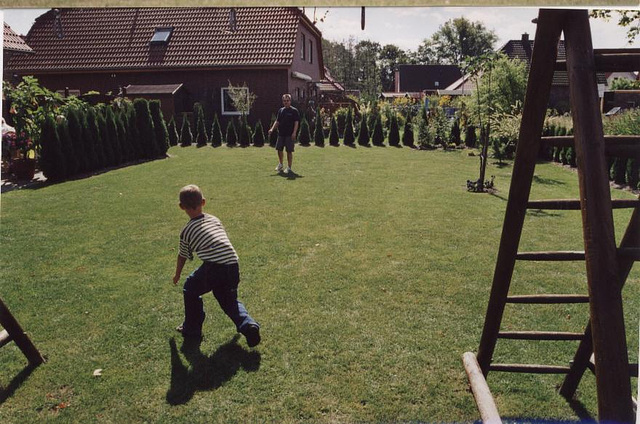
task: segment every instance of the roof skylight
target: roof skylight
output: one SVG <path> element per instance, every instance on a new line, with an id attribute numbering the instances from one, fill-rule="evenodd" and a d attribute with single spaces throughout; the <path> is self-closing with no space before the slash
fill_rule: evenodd
<path id="1" fill-rule="evenodd" d="M 153 36 L 150 42 L 153 43 L 167 43 L 172 33 L 173 29 L 173 28 L 169 27 L 166 27 L 162 28 L 156 28 Z"/>

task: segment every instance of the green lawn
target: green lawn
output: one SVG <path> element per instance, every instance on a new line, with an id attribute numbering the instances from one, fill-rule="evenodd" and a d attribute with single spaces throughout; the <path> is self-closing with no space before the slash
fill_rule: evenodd
<path id="1" fill-rule="evenodd" d="M 499 191 L 495 195 L 467 193 L 465 180 L 478 178 L 478 159 L 463 151 L 417 151 L 404 148 L 341 148 L 298 147 L 294 165 L 298 178 L 278 176 L 273 148 L 171 148 L 169 158 L 46 187 L 8 192 L 2 195 L 0 294 L 48 361 L 23 379 L 25 360 L 13 343 L 0 350 L 1 422 L 166 422 L 471 422 L 479 418 L 461 362 L 463 352 L 477 350 L 492 279 L 512 167 L 490 167 Z M 178 208 L 177 190 L 189 183 L 199 184 L 208 200 L 206 210 L 222 219 L 241 259 L 240 297 L 262 326 L 263 342 L 253 350 L 240 338 L 211 295 L 205 296 L 205 338 L 200 346 L 186 346 L 173 328 L 181 322 L 183 311 L 181 288 L 172 286 L 179 231 L 189 218 Z M 576 413 L 555 390 L 562 377 L 492 373 L 488 381 L 503 417 L 578 420 Z M 582 250 L 580 212 L 533 213 L 526 221 L 521 250 Z M 586 293 L 583 263 L 517 264 L 512 293 Z M 506 308 L 504 328 L 581 331 L 587 319 L 588 306 L 523 306 Z M 511 342 L 498 343 L 495 361 L 568 364 L 577 342 Z M 577 174 L 552 164 L 539 164 L 531 198 L 576 198 Z M 635 268 L 624 292 L 630 360 L 637 362 L 640 303 L 640 273 Z M 596 415 L 594 377 L 588 373 L 581 384 L 578 398 L 589 413 Z M 619 241 L 631 212 L 615 210 L 616 236 Z M 614 190 L 614 197 L 633 198 L 630 193 Z"/>

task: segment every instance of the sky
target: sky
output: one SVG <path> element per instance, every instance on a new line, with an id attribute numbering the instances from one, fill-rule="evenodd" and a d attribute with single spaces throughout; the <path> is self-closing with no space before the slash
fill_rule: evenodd
<path id="1" fill-rule="evenodd" d="M 333 41 L 343 41 L 353 37 L 356 41 L 369 40 L 382 44 L 393 44 L 405 50 L 416 51 L 423 40 L 429 38 L 442 25 L 449 20 L 462 17 L 475 22 L 479 21 L 488 29 L 494 31 L 498 37 L 498 41 L 494 47 L 499 48 L 509 40 L 521 38 L 522 33 L 527 32 L 532 40 L 535 33 L 535 25 L 530 21 L 537 16 L 538 9 L 533 7 L 371 7 L 365 7 L 365 29 L 361 31 L 361 9 L 350 7 L 318 8 L 306 7 L 305 12 L 312 20 L 316 17 L 318 21 L 316 25 L 326 39 Z M 617 25 L 617 20 L 612 18 L 609 22 L 599 19 L 591 19 L 592 39 L 595 48 L 619 48 L 640 47 L 640 38 L 631 45 L 627 43 L 626 29 Z M 18 34 L 26 34 L 36 18 L 48 9 L 4 9 L 4 20 Z"/>

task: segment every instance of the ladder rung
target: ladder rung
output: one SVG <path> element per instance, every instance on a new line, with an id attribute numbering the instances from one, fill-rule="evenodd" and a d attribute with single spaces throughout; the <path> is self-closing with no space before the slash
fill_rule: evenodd
<path id="1" fill-rule="evenodd" d="M 571 200 L 539 200 L 529 201 L 527 205 L 528 209 L 560 210 L 581 210 L 580 200 Z M 630 208 L 635 208 L 640 206 L 640 199 L 613 199 L 611 201 L 613 209 Z"/>
<path id="2" fill-rule="evenodd" d="M 622 257 L 626 259 L 631 259 L 635 261 L 640 261 L 640 248 L 617 248 L 618 256 Z"/>
<path id="3" fill-rule="evenodd" d="M 583 260 L 585 259 L 585 255 L 584 251 L 551 251 L 549 252 L 531 252 L 517 253 L 516 259 L 520 260 L 535 261 L 572 261 Z"/>
<path id="4" fill-rule="evenodd" d="M 570 368 L 566 366 L 543 365 L 533 364 L 500 364 L 496 363 L 490 365 L 489 368 L 492 371 L 512 372 L 521 373 L 553 374 L 565 374 L 569 372 Z"/>
<path id="5" fill-rule="evenodd" d="M 0 333 L 0 347 L 1 347 L 12 341 L 12 337 L 11 336 L 8 332 L 7 330 L 2 330 Z"/>
<path id="6" fill-rule="evenodd" d="M 550 304 L 573 303 L 588 303 L 590 298 L 586 295 L 562 294 L 540 294 L 538 295 L 516 295 L 507 297 L 507 303 L 539 304 Z"/>
<path id="7" fill-rule="evenodd" d="M 531 340 L 582 340 L 584 336 L 584 333 L 562 332 L 529 331 L 509 331 L 505 332 L 498 332 L 498 338 L 508 339 Z"/>

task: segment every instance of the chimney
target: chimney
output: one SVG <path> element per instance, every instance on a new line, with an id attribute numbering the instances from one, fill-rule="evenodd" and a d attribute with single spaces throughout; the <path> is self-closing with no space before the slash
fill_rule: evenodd
<path id="1" fill-rule="evenodd" d="M 527 33 L 523 33 L 522 36 L 521 40 L 524 44 L 524 42 L 528 42 L 529 40 L 529 34 Z"/>

